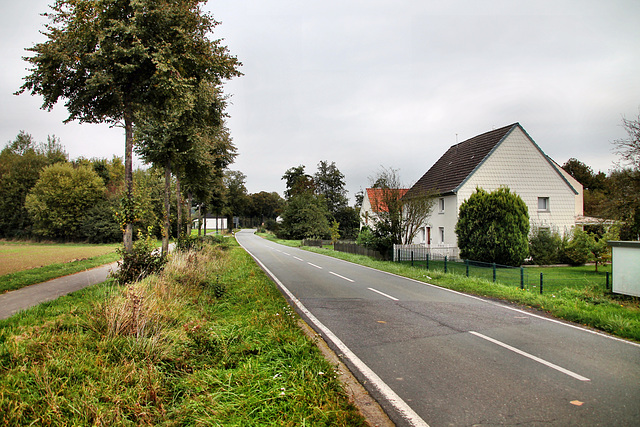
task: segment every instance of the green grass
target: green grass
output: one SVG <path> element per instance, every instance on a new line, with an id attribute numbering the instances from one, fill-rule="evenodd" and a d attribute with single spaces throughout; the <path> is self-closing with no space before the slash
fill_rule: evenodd
<path id="1" fill-rule="evenodd" d="M 548 292 L 560 289 L 569 288 L 581 289 L 587 286 L 599 288 L 604 292 L 606 288 L 607 278 L 606 273 L 611 273 L 611 265 L 599 266 L 597 273 L 593 264 L 584 266 L 570 267 L 561 266 L 555 267 L 525 267 L 522 271 L 522 283 L 525 288 L 532 291 L 540 289 L 540 274 L 543 273 L 543 292 Z M 515 286 L 521 286 L 521 268 L 496 268 L 496 277 L 495 281 L 506 285 Z M 481 267 L 469 264 L 469 276 L 483 279 L 493 282 L 493 269 L 489 267 Z M 447 272 L 467 276 L 466 263 L 454 262 L 447 262 Z M 444 261 L 438 260 L 429 260 L 429 270 L 437 270 L 444 271 Z M 427 268 L 427 261 L 414 261 L 413 265 L 417 268 Z M 410 261 L 404 261 L 403 264 L 411 265 Z"/>
<path id="2" fill-rule="evenodd" d="M 85 259 L 64 263 L 56 263 L 37 268 L 34 268 L 0 276 L 0 293 L 18 289 L 31 285 L 47 281 L 56 278 L 76 273 L 102 265 L 117 261 L 121 257 L 115 252 L 111 252 L 106 254 Z"/>
<path id="3" fill-rule="evenodd" d="M 332 366 L 326 362 L 313 342 L 300 331 L 298 318 L 274 285 L 250 257 L 234 243 L 228 250 L 208 247 L 200 253 L 175 254 L 162 274 L 126 287 L 117 287 L 109 281 L 40 305 L 0 322 L 0 425 L 129 425 L 320 426 L 364 426 L 364 421 L 348 400 Z"/>
<path id="4" fill-rule="evenodd" d="M 318 248 L 304 247 L 304 249 L 413 279 L 470 294 L 511 302 L 548 313 L 555 317 L 578 323 L 624 338 L 640 342 L 640 298 L 629 297 L 607 293 L 602 285 L 581 284 L 579 280 L 590 277 L 593 266 L 579 267 L 557 267 L 540 269 L 546 275 L 555 275 L 565 281 L 566 286 L 544 287 L 545 291 L 541 296 L 538 285 L 527 286 L 524 291 L 519 288 L 519 268 L 517 285 L 506 285 L 499 282 L 493 283 L 492 278 L 466 277 L 465 272 L 444 273 L 443 269 L 428 270 L 414 267 L 406 264 L 375 260 L 366 256 L 356 255 Z M 276 239 L 271 235 L 261 234 L 261 236 L 289 246 L 300 246 L 300 241 L 285 241 Z M 534 276 L 538 270 L 532 268 Z"/>

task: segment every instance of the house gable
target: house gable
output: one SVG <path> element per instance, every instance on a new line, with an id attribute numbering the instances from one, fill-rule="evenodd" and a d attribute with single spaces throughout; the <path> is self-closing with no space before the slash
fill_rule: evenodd
<path id="1" fill-rule="evenodd" d="M 541 227 L 554 227 L 561 233 L 568 231 L 575 223 L 577 212 L 576 199 L 580 193 L 579 189 L 574 188 L 558 169 L 555 163 L 548 158 L 524 130 L 518 125 L 509 132 L 475 170 L 472 174 L 465 179 L 456 190 L 458 198 L 458 206 L 471 195 L 476 188 L 482 188 L 488 191 L 493 191 L 501 187 L 507 187 L 520 196 L 528 207 L 531 225 Z"/>
<path id="2" fill-rule="evenodd" d="M 482 134 L 452 146 L 448 150 L 415 184 L 409 191 L 409 196 L 434 191 L 443 195 L 455 193 L 458 188 L 477 168 L 491 153 L 496 146 L 514 127 L 519 126 L 517 123 Z"/>

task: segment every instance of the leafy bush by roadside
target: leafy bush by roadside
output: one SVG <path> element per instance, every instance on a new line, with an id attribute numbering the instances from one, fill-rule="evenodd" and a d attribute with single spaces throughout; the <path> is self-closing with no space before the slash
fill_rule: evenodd
<path id="1" fill-rule="evenodd" d="M 118 263 L 118 269 L 111 273 L 111 277 L 115 279 L 119 284 L 123 285 L 137 281 L 162 270 L 167 260 L 155 246 L 155 242 L 150 236 L 144 237 L 140 236 L 134 243 L 132 251 L 128 253 L 124 248 L 120 248 L 116 251 L 121 255 L 122 259 Z"/>

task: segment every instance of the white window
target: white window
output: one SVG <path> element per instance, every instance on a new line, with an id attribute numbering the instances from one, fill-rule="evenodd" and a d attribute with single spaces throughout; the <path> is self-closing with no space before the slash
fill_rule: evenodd
<path id="1" fill-rule="evenodd" d="M 444 198 L 440 198 L 439 201 L 439 213 L 444 213 L 445 211 L 445 200 Z"/>
<path id="2" fill-rule="evenodd" d="M 445 240 L 445 231 L 444 227 L 439 227 L 440 243 L 444 244 Z"/>
<path id="3" fill-rule="evenodd" d="M 538 200 L 538 210 L 541 211 L 549 211 L 549 197 L 539 197 Z"/>

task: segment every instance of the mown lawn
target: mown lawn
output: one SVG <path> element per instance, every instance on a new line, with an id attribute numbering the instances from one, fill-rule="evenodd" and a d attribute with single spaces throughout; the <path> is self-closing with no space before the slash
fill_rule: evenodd
<path id="1" fill-rule="evenodd" d="M 326 362 L 313 342 L 302 333 L 298 325 L 299 319 L 273 284 L 245 251 L 233 243 L 230 248 L 208 247 L 200 253 L 175 253 L 163 273 L 124 287 L 107 282 L 38 306 L 0 322 L 0 425 L 113 425 L 126 426 L 149 425 L 171 426 L 196 425 L 252 426 L 365 426 L 364 420 L 349 402 L 333 366 Z"/>

